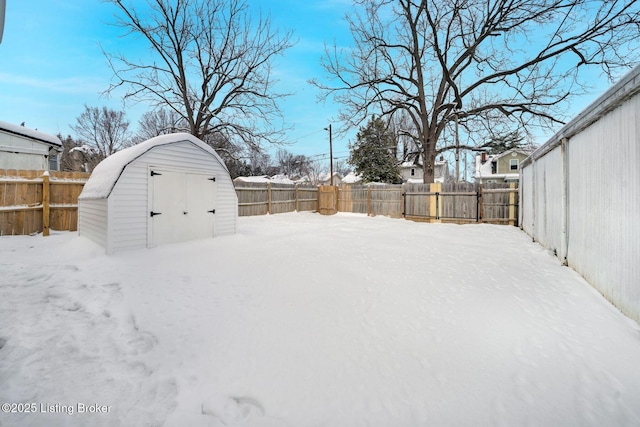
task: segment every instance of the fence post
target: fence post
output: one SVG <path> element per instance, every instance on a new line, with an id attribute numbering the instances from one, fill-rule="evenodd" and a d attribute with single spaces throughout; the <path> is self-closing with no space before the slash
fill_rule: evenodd
<path id="1" fill-rule="evenodd" d="M 401 193 L 403 210 L 402 215 L 402 217 L 406 219 L 406 210 L 407 206 L 406 195 L 407 188 L 406 188 L 405 184 L 402 184 L 402 188 Z"/>
<path id="2" fill-rule="evenodd" d="M 44 171 L 42 178 L 43 186 L 43 203 L 42 201 L 43 209 L 43 236 L 49 236 L 50 234 L 49 230 L 50 220 L 50 180 L 49 171 Z"/>
<path id="3" fill-rule="evenodd" d="M 295 184 L 295 208 L 296 212 L 299 212 L 299 188 L 298 184 Z"/>
<path id="4" fill-rule="evenodd" d="M 441 183 L 430 183 L 429 186 L 429 192 L 434 194 L 429 197 L 429 216 L 433 219 L 432 222 L 440 222 L 440 211 L 439 194 L 441 190 Z"/>
<path id="5" fill-rule="evenodd" d="M 271 182 L 267 182 L 267 202 L 268 214 L 271 214 L 272 212 L 272 201 Z"/>
<path id="6" fill-rule="evenodd" d="M 371 186 L 368 186 L 367 189 L 367 215 L 370 216 L 371 214 Z"/>
<path id="7" fill-rule="evenodd" d="M 515 204 L 516 184 L 514 183 L 510 183 L 509 187 L 511 191 L 509 193 L 509 225 L 514 226 L 515 226 Z"/>
<path id="8" fill-rule="evenodd" d="M 484 202 L 483 193 L 483 188 L 482 184 L 480 184 L 477 191 L 477 207 L 476 211 L 477 221 L 475 222 L 482 222 L 483 214 L 483 206 Z"/>

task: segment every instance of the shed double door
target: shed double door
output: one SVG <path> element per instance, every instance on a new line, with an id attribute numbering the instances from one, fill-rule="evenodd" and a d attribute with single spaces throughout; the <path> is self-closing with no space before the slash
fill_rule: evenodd
<path id="1" fill-rule="evenodd" d="M 217 185 L 214 175 L 181 171 L 175 171 L 151 168 L 149 172 L 150 190 L 151 196 L 149 218 L 150 225 L 149 232 L 149 240 L 150 246 L 186 241 L 200 238 L 213 237 L 214 233 L 215 212 L 217 196 Z"/>

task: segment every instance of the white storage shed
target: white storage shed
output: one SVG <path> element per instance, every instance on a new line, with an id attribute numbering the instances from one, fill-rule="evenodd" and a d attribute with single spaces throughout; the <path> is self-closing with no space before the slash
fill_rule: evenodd
<path id="1" fill-rule="evenodd" d="M 123 250 L 154 247 L 163 244 L 236 233 L 237 198 L 233 183 L 225 164 L 213 148 L 189 134 L 178 133 L 156 137 L 116 153 L 103 160 L 94 170 L 78 199 L 78 233 L 104 246 L 109 254 Z"/>

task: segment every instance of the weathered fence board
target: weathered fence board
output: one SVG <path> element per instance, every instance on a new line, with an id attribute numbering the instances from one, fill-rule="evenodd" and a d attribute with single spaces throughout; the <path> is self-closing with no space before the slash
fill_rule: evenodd
<path id="1" fill-rule="evenodd" d="M 27 235 L 42 232 L 46 235 L 48 229 L 73 231 L 77 230 L 77 198 L 90 174 L 83 173 L 50 171 L 46 177 L 43 170 L 0 170 L 0 235 Z"/>
<path id="2" fill-rule="evenodd" d="M 337 186 L 318 186 L 318 213 L 325 215 L 334 215 L 337 211 Z"/>
<path id="3" fill-rule="evenodd" d="M 403 185 L 344 185 L 339 187 L 338 194 L 338 211 L 343 212 L 362 213 L 370 215 L 384 215 L 394 217 L 402 217 L 404 208 L 403 203 Z"/>
<path id="4" fill-rule="evenodd" d="M 246 216 L 283 213 L 297 211 L 315 211 L 323 213 L 347 212 L 396 217 L 404 217 L 410 220 L 466 223 L 477 222 L 517 225 L 518 211 L 518 188 L 513 184 L 485 184 L 481 186 L 474 184 L 454 184 L 355 185 L 335 187 L 322 187 L 269 183 L 241 183 L 236 188 L 239 216 Z M 0 170 L 0 235 L 12 235 L 46 233 L 46 229 L 77 231 L 77 199 L 89 175 L 84 173 L 50 172 L 48 188 L 48 215 L 46 201 L 44 171 L 30 171 Z"/>
<path id="5" fill-rule="evenodd" d="M 470 183 L 437 183 L 433 184 L 405 184 L 405 217 L 412 220 L 450 222 L 462 223 L 477 222 L 517 225 L 518 212 L 517 195 L 518 190 L 515 184 L 485 184 L 481 185 Z"/>
<path id="6" fill-rule="evenodd" d="M 302 186 L 291 184 L 265 183 L 253 183 L 241 183 L 235 188 L 238 198 L 238 216 L 248 216 L 283 213 L 297 211 L 317 211 L 318 190 L 317 187 Z"/>

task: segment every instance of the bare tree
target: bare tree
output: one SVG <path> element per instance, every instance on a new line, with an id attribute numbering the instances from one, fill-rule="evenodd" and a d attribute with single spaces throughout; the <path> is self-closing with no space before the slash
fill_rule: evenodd
<path id="1" fill-rule="evenodd" d="M 298 154 L 298 156 L 284 149 L 279 149 L 276 154 L 276 160 L 280 173 L 282 173 L 293 179 L 302 177 L 308 174 L 311 161 L 307 156 Z"/>
<path id="2" fill-rule="evenodd" d="M 138 123 L 138 130 L 133 140 L 138 143 L 157 136 L 182 131 L 188 131 L 185 127 L 182 119 L 174 110 L 164 108 L 144 113 Z"/>
<path id="3" fill-rule="evenodd" d="M 349 174 L 350 173 L 352 168 L 350 166 L 347 162 L 347 161 L 343 159 L 344 160 L 339 160 L 335 162 L 334 169 L 337 172 L 343 177 Z"/>
<path id="4" fill-rule="evenodd" d="M 321 160 L 314 160 L 309 163 L 308 168 L 308 172 L 307 177 L 310 184 L 315 185 L 320 185 L 321 181 L 321 177 L 326 174 L 328 169 L 328 165 Z"/>
<path id="5" fill-rule="evenodd" d="M 274 59 L 292 45 L 292 33 L 281 34 L 271 29 L 271 20 L 260 15 L 254 21 L 245 0 L 147 0 L 146 7 L 127 3 L 123 0 L 108 0 L 120 11 L 117 24 L 126 30 L 128 36 L 141 38 L 149 44 L 153 57 L 139 60 L 105 52 L 114 73 L 114 82 L 107 92 L 123 86 L 127 91 L 125 97 L 150 103 L 154 108 L 169 108 L 182 118 L 190 134 L 202 139 L 210 133 L 221 133 L 230 141 L 259 149 L 262 141 L 278 142 L 284 128 L 276 124 L 282 116 L 277 102 L 287 94 L 273 92 L 274 80 L 270 74 Z"/>
<path id="6" fill-rule="evenodd" d="M 332 80 L 325 83 L 313 80 L 314 84 L 323 90 L 323 97 L 333 96 L 344 105 L 340 118 L 347 129 L 359 126 L 373 113 L 390 116 L 403 112 L 411 121 L 403 132 L 412 139 L 422 157 L 425 182 L 433 182 L 435 159 L 440 152 L 454 148 L 456 123 L 470 140 L 459 148 L 470 149 L 491 138 L 492 132 L 503 133 L 516 129 L 526 131 L 534 126 L 550 127 L 563 121 L 561 111 L 572 96 L 586 90 L 580 83 L 581 70 L 601 67 L 610 77 L 638 57 L 638 34 L 640 18 L 637 0 L 356 0 L 362 11 L 346 16 L 355 42 L 352 49 L 327 48 L 322 64 Z"/>
<path id="7" fill-rule="evenodd" d="M 79 143 L 73 140 L 73 138 L 69 135 L 64 139 L 61 134 L 57 134 L 58 138 L 62 141 L 63 147 L 63 151 L 60 158 L 60 171 L 80 171 L 81 169 L 74 160 L 72 154 L 72 150 L 81 146 Z"/>
<path id="8" fill-rule="evenodd" d="M 122 149 L 132 145 L 128 129 L 130 123 L 126 120 L 124 111 L 115 111 L 104 106 L 100 108 L 84 105 L 85 111 L 76 118 L 76 124 L 70 126 L 76 133 L 75 141 L 79 143 L 88 146 L 94 154 L 92 157 L 92 167 L 108 156 Z"/>

